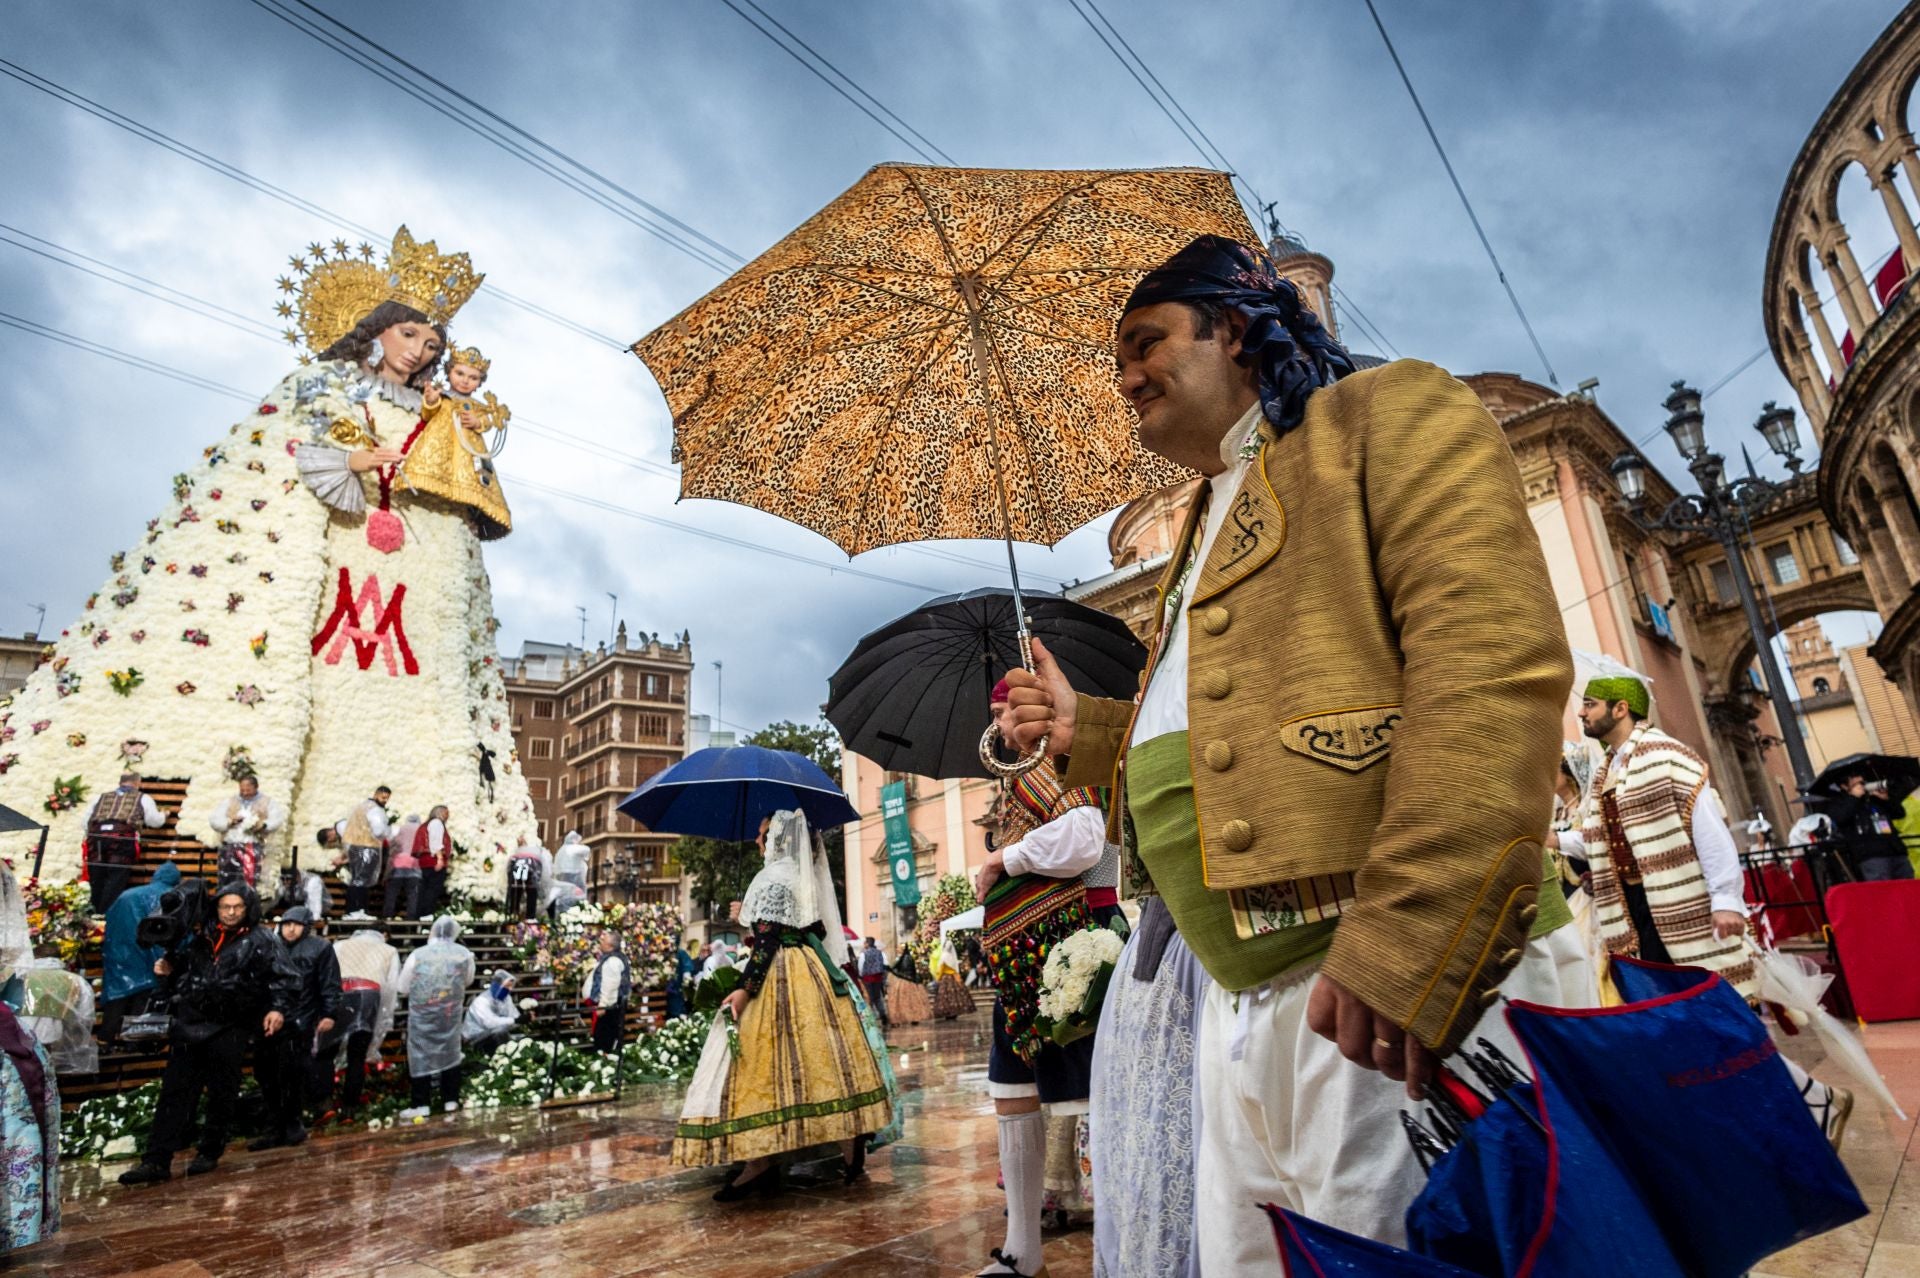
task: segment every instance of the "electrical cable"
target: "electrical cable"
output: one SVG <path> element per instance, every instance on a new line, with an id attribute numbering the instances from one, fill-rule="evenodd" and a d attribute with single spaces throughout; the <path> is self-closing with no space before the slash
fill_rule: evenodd
<path id="1" fill-rule="evenodd" d="M 257 402 L 257 396 L 180 369 L 113 348 L 0 310 L 0 325 L 4 325 L 93 354 L 107 358 L 138 370 L 169 378 L 196 388 L 250 403 Z"/>
<path id="2" fill-rule="evenodd" d="M 6 59 L 0 57 L 0 74 L 127 132 L 338 229 L 344 229 L 359 238 L 383 245 L 389 242 L 385 234 L 359 224 L 97 102 Z M 624 353 L 628 344 L 527 302 L 489 282 L 477 296 L 491 296 L 585 335 L 610 349 Z"/>
<path id="3" fill-rule="evenodd" d="M 80 264 L 13 238 L 6 234 L 0 234 L 0 244 L 7 244 L 82 273 L 119 286 L 254 337 L 277 344 L 283 342 L 275 329 L 255 321 L 238 322 L 198 308 L 213 305 L 196 299 L 180 300 Z M 131 276 L 138 281 L 144 277 Z"/>
<path id="4" fill-rule="evenodd" d="M 897 129 L 852 95 L 748 15 L 732 0 L 721 0 L 725 5 L 804 67 L 928 163 L 936 163 L 935 155 L 956 168 L 958 163 L 833 64 L 752 0 L 743 0 L 746 4 L 877 108 L 901 126 Z M 909 138 L 901 129 L 914 136 Z"/>
<path id="5" fill-rule="evenodd" d="M 1413 103 L 1425 129 L 1514 310 L 1547 372 L 1549 384 L 1557 388 L 1559 384 L 1553 367 L 1505 272 L 1449 159 L 1433 125 L 1385 28 L 1373 0 L 1364 0 L 1393 63 Z"/>
<path id="6" fill-rule="evenodd" d="M 731 270 L 727 263 L 712 253 L 701 248 L 567 173 L 485 124 L 470 117 L 367 54 L 361 53 L 309 20 L 299 16 L 277 0 L 250 0 L 254 5 L 344 57 L 439 114 L 639 228 L 647 231 L 691 258 L 723 274 Z M 427 75 L 406 63 L 417 75 Z"/>

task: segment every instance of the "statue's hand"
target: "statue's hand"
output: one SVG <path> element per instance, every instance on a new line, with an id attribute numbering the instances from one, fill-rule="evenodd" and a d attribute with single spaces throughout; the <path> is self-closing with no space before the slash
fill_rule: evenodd
<path id="1" fill-rule="evenodd" d="M 396 464 L 404 459 L 404 454 L 398 449 L 381 447 L 370 449 L 357 449 L 350 453 L 348 461 L 349 467 L 354 473 L 364 473 L 386 465 Z"/>

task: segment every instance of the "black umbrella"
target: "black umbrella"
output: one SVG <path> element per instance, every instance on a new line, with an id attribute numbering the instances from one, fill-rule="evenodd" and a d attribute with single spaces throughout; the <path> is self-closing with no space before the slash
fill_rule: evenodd
<path id="1" fill-rule="evenodd" d="M 1889 800 L 1898 803 L 1920 786 L 1920 761 L 1912 757 L 1857 752 L 1826 765 L 1809 790 L 1816 795 L 1839 795 L 1845 793 L 1845 781 L 1852 776 L 1863 776 L 1869 783 L 1880 781 L 1885 783 Z"/>
<path id="2" fill-rule="evenodd" d="M 1009 670 L 1020 665 L 1015 597 L 1009 588 L 988 588 L 940 597 L 865 636 L 831 679 L 826 713 L 847 747 L 890 770 L 940 778 L 987 777 L 977 746 L 989 720 L 988 699 L 993 685 Z M 1031 625 L 1077 692 L 1122 700 L 1135 696 L 1147 649 L 1117 618 L 1063 597 L 1022 592 Z"/>
<path id="3" fill-rule="evenodd" d="M 0 805 L 0 833 L 21 832 L 31 830 L 41 830 L 44 824 L 4 805 Z"/>

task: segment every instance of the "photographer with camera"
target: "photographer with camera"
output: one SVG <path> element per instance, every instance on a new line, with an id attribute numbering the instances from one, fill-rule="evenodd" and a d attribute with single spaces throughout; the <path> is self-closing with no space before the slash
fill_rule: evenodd
<path id="1" fill-rule="evenodd" d="M 140 1164 L 118 1178 L 126 1186 L 170 1180 L 172 1155 L 185 1145 L 202 1092 L 207 1094 L 207 1107 L 189 1176 L 214 1171 L 224 1150 L 234 1102 L 239 1092 L 243 1059 L 257 1031 L 271 1039 L 280 1032 L 300 997 L 300 978 L 273 936 L 258 928 L 259 900 L 242 881 L 221 886 L 210 908 L 203 883 L 191 880 L 162 896 L 159 914 L 140 923 L 139 941 L 164 948 L 153 969 L 161 979 L 156 1001 L 170 1009 L 169 1051 L 153 1126 Z"/>

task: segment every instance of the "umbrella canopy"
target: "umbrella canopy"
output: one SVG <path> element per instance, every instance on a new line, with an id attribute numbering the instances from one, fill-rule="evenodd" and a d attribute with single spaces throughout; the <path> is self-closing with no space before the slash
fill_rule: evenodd
<path id="1" fill-rule="evenodd" d="M 744 503 L 821 533 L 850 554 L 914 539 L 1004 537 L 1050 545 L 1104 512 L 1183 477 L 1184 472 L 1141 448 L 1114 374 L 1114 335 L 1123 302 L 1140 277 L 1204 232 L 1258 242 L 1225 174 L 1203 170 L 1047 171 L 956 169 L 890 164 L 876 167 L 840 197 L 699 301 L 632 347 L 658 380 L 674 417 L 675 458 L 682 466 L 681 495 Z"/>
<path id="2" fill-rule="evenodd" d="M 31 830 L 36 831 L 44 828 L 42 823 L 4 805 L 0 805 L 0 833 L 22 832 Z"/>
<path id="3" fill-rule="evenodd" d="M 1845 781 L 1853 775 L 1863 776 L 1869 783 L 1880 781 L 1886 784 L 1889 799 L 1898 804 L 1920 786 L 1920 761 L 1912 757 L 1865 753 L 1856 753 L 1832 762 L 1823 769 L 1807 792 L 1814 796 L 1838 796 L 1845 793 Z"/>
<path id="4" fill-rule="evenodd" d="M 750 745 L 702 748 L 655 776 L 621 801 L 617 808 L 654 831 L 742 842 L 756 838 L 760 821 L 780 810 L 799 809 L 816 832 L 857 821 L 860 816 L 838 785 L 812 761 L 796 753 Z"/>
<path id="5" fill-rule="evenodd" d="M 987 776 L 976 747 L 989 721 L 988 696 L 997 679 L 1021 664 L 1015 597 L 1008 588 L 987 588 L 937 598 L 865 636 L 830 680 L 826 714 L 849 748 L 890 770 L 938 778 Z M 1023 595 L 1031 626 L 1077 691 L 1106 698 L 1129 699 L 1137 692 L 1147 649 L 1119 619 L 1058 595 Z"/>

